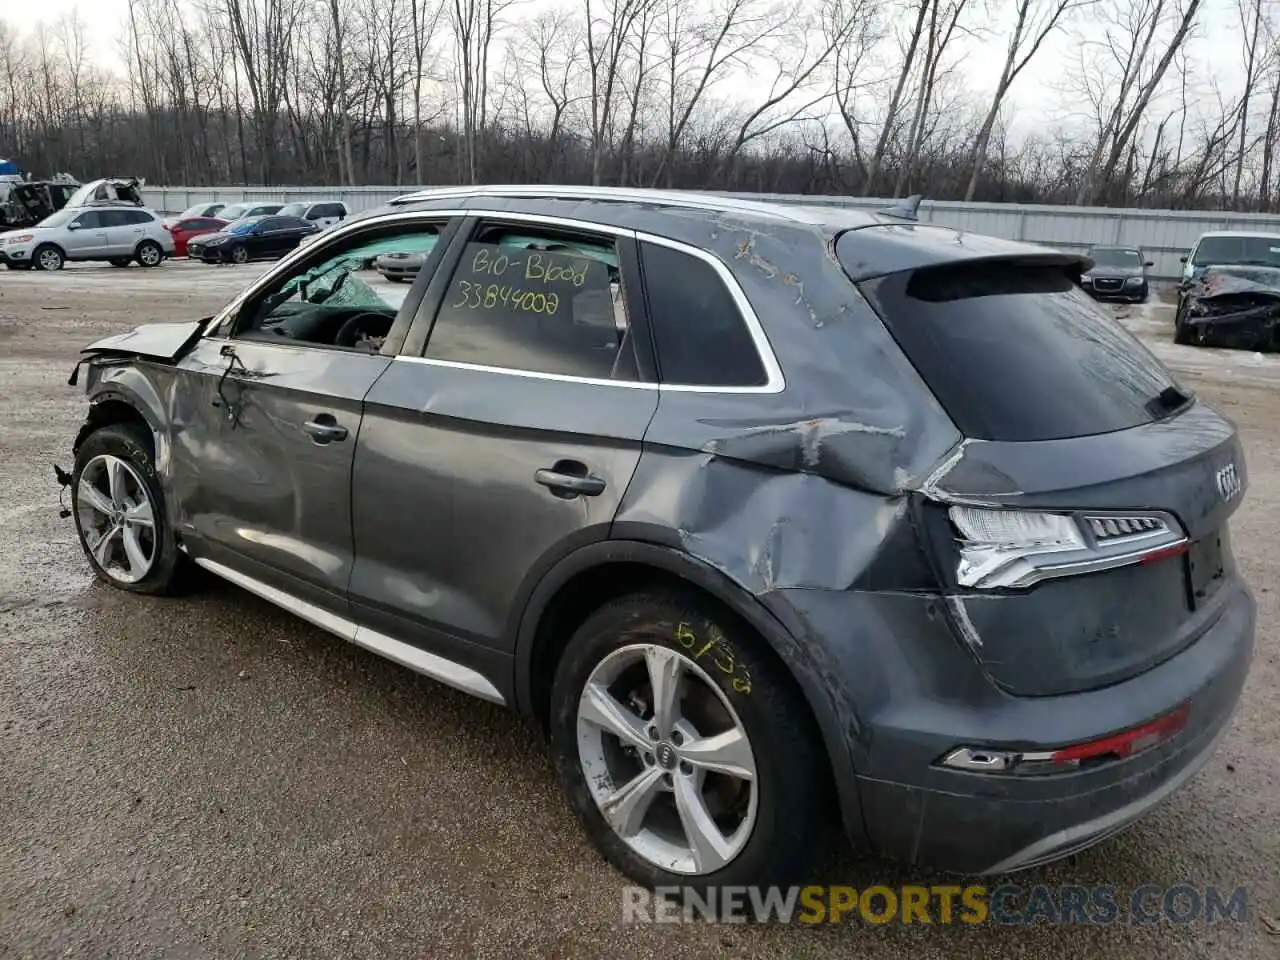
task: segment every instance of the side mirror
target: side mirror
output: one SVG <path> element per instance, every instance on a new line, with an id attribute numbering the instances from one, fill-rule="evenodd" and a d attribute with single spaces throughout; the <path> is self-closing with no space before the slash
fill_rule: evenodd
<path id="1" fill-rule="evenodd" d="M 1186 255 L 1182 255 L 1184 256 L 1179 257 L 1179 262 L 1182 264 L 1186 264 L 1188 259 Z"/>
<path id="2" fill-rule="evenodd" d="M 1144 266 L 1146 267 L 1150 267 L 1154 266 L 1154 262 L 1149 260 L 1144 262 Z"/>
<path id="3" fill-rule="evenodd" d="M 81 228 L 80 224 L 76 222 L 72 222 L 67 225 L 67 230 L 72 231 L 77 230 Z"/>

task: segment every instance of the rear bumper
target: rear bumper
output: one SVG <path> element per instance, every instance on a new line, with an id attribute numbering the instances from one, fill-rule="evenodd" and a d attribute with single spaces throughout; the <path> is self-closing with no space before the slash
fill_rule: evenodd
<path id="1" fill-rule="evenodd" d="M 977 875 L 1020 870 L 1067 856 L 1124 829 L 1173 794 L 1207 761 L 1226 729 L 1237 704 L 1253 654 L 1256 608 L 1250 589 L 1238 579 L 1223 591 L 1219 616 L 1194 644 L 1145 673 L 1108 687 L 1060 696 L 1014 697 L 991 685 L 950 636 L 942 636 L 929 599 L 845 594 L 843 599 L 817 591 L 785 591 L 788 604 L 805 605 L 804 626 L 822 629 L 827 685 L 835 684 L 834 698 L 861 714 L 846 723 L 855 783 L 840 785 L 846 824 L 856 843 L 861 839 L 877 853 L 915 865 Z M 938 767 L 936 761 L 956 746 L 969 745 L 1038 751 L 1093 740 L 1157 718 L 1185 701 L 1191 705 L 1186 727 L 1175 738 L 1132 757 L 1081 770 L 1036 776 L 978 773 Z M 881 635 L 833 649 L 830 642 L 867 617 Z M 853 667 L 873 655 L 875 667 Z"/>

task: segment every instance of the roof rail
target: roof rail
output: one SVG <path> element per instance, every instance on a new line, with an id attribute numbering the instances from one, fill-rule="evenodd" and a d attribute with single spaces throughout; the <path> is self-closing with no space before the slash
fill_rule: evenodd
<path id="1" fill-rule="evenodd" d="M 720 211 L 740 211 L 796 222 L 808 222 L 809 218 L 798 209 L 782 204 L 743 200 L 716 194 L 654 189 L 564 185 L 536 185 L 492 185 L 431 188 L 399 196 L 388 202 L 394 206 L 440 199 L 482 196 L 522 197 L 534 199 L 575 199 L 657 204 L 669 206 Z"/>
<path id="2" fill-rule="evenodd" d="M 877 212 L 882 215 L 909 221 L 918 222 L 918 209 L 923 198 L 923 194 L 915 194 L 895 203 L 889 207 Z"/>

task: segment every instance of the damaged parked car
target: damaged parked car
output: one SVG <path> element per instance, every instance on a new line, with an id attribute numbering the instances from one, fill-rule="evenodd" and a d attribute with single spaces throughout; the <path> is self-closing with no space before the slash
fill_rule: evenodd
<path id="1" fill-rule="evenodd" d="M 1215 265 L 1207 267 L 1183 288 L 1175 319 L 1175 343 L 1243 349 L 1262 352 L 1280 349 L 1280 266 L 1242 265 Z"/>
<path id="2" fill-rule="evenodd" d="M 1189 255 L 1180 258 L 1183 265 L 1183 277 L 1175 310 L 1175 343 L 1239 348 L 1260 351 L 1275 349 L 1280 343 L 1274 332 L 1280 309 L 1280 235 L 1257 232 L 1213 231 L 1202 235 Z"/>
<path id="3" fill-rule="evenodd" d="M 1148 299 L 1150 286 L 1146 270 L 1153 265 L 1140 248 L 1117 246 L 1093 246 L 1086 251 L 1086 255 L 1094 264 L 1081 277 L 1081 287 L 1097 300 L 1108 300 L 1131 303 L 1143 303 Z"/>
<path id="4" fill-rule="evenodd" d="M 1115 834 L 1178 790 L 1211 756 L 1228 727 L 1254 653 L 1255 601 L 1233 558 L 1228 523 L 1246 495 L 1245 455 L 1233 424 L 1190 391 L 1078 287 L 1087 258 L 917 222 L 914 201 L 881 212 L 811 209 L 681 192 L 531 185 L 418 192 L 349 219 L 270 268 L 210 318 L 145 325 L 88 345 L 71 379 L 87 393 L 87 417 L 71 445 L 73 469 L 59 471 L 87 562 L 102 582 L 140 595 L 177 593 L 195 568 L 221 577 L 347 640 L 465 692 L 532 716 L 544 729 L 568 803 L 603 856 L 639 883 L 696 886 L 803 881 L 841 824 L 858 850 L 969 873 L 1002 873 L 1053 861 Z M 391 247 L 426 258 L 408 287 L 361 279 L 357 267 Z"/>

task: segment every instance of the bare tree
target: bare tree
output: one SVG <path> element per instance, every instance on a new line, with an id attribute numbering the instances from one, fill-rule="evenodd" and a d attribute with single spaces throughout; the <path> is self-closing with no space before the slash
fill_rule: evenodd
<path id="1" fill-rule="evenodd" d="M 1175 56 L 1184 43 L 1200 9 L 1201 0 L 1113 0 L 1103 46 L 1103 63 L 1112 68 L 1114 97 L 1077 193 L 1076 202 L 1082 205 L 1096 200 L 1099 180 L 1110 185 L 1115 170 L 1126 153 L 1151 101 Z M 1166 37 L 1166 28 L 1172 28 L 1172 34 Z"/>
<path id="2" fill-rule="evenodd" d="M 916 53 L 935 0 L 906 0 L 909 9 L 912 13 L 912 18 L 894 86 L 886 108 L 880 131 L 867 167 L 862 189 L 862 195 L 868 195 L 875 189 L 882 164 L 898 119 L 903 97 L 916 64 Z"/>
<path id="3" fill-rule="evenodd" d="M 987 111 L 974 142 L 971 175 L 965 193 L 965 201 L 971 201 L 975 194 L 987 152 L 991 134 L 1002 106 L 1014 81 L 1041 49 L 1045 41 L 1064 21 L 1069 12 L 1076 8 L 1089 5 L 1094 0 L 1016 0 L 1015 24 L 1008 41 L 1003 67 Z"/>

